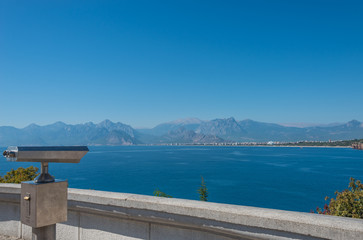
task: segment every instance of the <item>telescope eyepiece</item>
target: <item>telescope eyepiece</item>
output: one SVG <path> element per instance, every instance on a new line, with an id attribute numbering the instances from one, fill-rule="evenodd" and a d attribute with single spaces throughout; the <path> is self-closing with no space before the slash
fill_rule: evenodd
<path id="1" fill-rule="evenodd" d="M 16 156 L 15 152 L 7 150 L 6 149 L 3 153 L 3 156 L 6 158 L 12 158 L 16 157 Z"/>
<path id="2" fill-rule="evenodd" d="M 3 155 L 7 160 L 8 161 L 16 161 L 17 157 L 17 153 L 14 151 L 7 149 L 9 150 L 5 150 L 3 153 Z"/>

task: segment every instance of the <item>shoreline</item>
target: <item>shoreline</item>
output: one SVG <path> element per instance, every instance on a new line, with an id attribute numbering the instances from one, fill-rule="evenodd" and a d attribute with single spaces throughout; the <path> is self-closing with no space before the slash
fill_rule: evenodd
<path id="1" fill-rule="evenodd" d="M 190 144 L 139 144 L 137 145 L 104 145 L 107 146 L 176 146 L 195 147 L 204 147 L 208 146 L 211 147 L 285 147 L 304 148 L 349 148 L 354 149 L 350 146 L 316 146 L 296 145 L 292 146 L 282 145 L 218 145 L 208 144 L 204 145 L 194 144 L 196 145 Z"/>

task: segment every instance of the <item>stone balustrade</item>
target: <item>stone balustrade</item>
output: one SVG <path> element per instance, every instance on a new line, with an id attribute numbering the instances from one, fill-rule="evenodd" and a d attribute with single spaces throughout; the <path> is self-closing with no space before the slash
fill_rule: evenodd
<path id="1" fill-rule="evenodd" d="M 122 239 L 169 240 L 190 239 L 197 240 L 266 239 L 363 239 L 363 220 L 313 214 L 252 207 L 177 199 L 164 198 L 132 194 L 76 189 L 69 189 L 68 202 L 68 222 L 57 224 L 57 240 L 64 240 Z M 20 223 L 20 184 L 0 184 L 0 235 L 7 235 L 31 240 L 31 228 Z"/>

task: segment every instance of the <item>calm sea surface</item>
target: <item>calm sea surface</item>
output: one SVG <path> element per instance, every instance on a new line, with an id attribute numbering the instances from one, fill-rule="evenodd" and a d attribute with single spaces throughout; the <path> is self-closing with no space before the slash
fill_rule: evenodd
<path id="1" fill-rule="evenodd" d="M 200 185 L 201 175 L 205 180 L 209 193 L 209 201 L 224 203 L 309 212 L 319 206 L 323 206 L 325 196 L 333 196 L 335 191 L 347 188 L 350 176 L 363 180 L 363 151 L 341 148 L 299 148 L 277 147 L 208 147 L 166 146 L 125 146 L 109 147 L 90 147 L 90 152 L 83 158 L 79 164 L 72 164 L 50 163 L 50 173 L 58 178 L 68 179 L 70 188 L 79 188 L 151 195 L 156 188 L 176 198 L 198 199 L 197 189 Z M 31 163 L 6 162 L 4 158 L 0 158 L 0 175 L 4 175 L 8 171 L 22 166 L 27 168 Z M 38 168 L 40 163 L 34 163 Z"/>

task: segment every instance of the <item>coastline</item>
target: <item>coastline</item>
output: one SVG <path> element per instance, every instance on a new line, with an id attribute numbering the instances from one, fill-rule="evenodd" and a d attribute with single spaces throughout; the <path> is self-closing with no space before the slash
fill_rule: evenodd
<path id="1" fill-rule="evenodd" d="M 203 147 L 207 146 L 214 147 L 284 147 L 303 148 L 349 148 L 354 149 L 350 146 L 316 146 L 296 145 L 292 146 L 284 145 L 234 145 L 230 144 L 226 145 L 204 144 L 136 144 L 134 145 L 123 145 L 126 146 L 176 146 L 195 147 Z M 112 145 L 107 145 L 110 146 L 114 146 Z"/>

